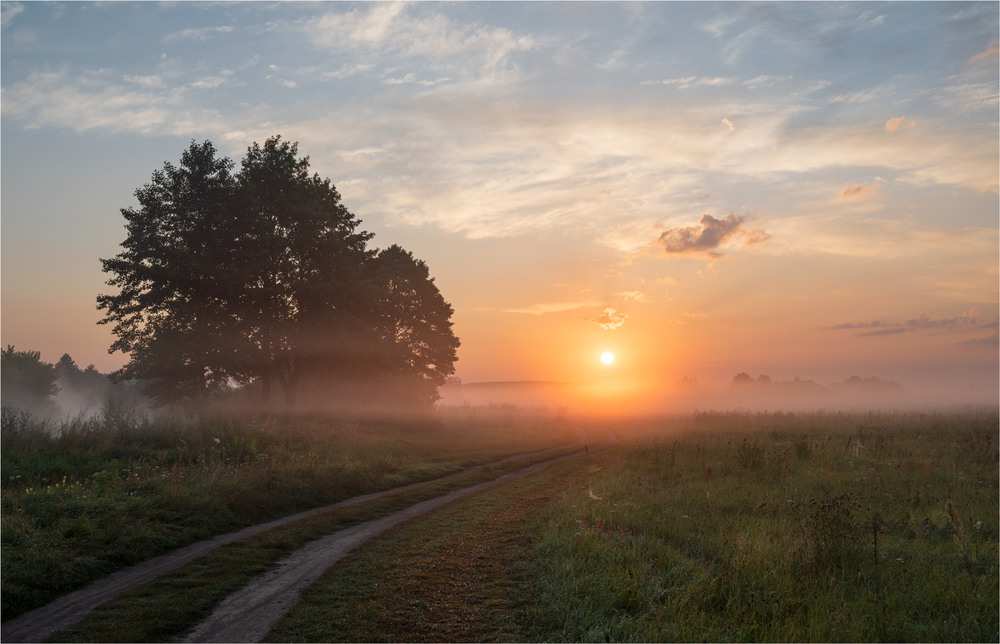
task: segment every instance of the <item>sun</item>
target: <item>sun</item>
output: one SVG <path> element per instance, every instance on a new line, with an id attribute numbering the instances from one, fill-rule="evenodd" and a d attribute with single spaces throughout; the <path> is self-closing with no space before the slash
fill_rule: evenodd
<path id="1" fill-rule="evenodd" d="M 608 365 L 612 364 L 614 360 L 614 355 L 610 352 L 604 352 L 601 356 L 601 360 L 603 364 Z"/>

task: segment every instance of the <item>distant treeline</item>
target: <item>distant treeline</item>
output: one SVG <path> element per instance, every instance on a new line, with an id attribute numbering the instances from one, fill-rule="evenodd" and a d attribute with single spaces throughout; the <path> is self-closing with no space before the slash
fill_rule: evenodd
<path id="1" fill-rule="evenodd" d="M 0 354 L 0 397 L 3 407 L 21 409 L 41 418 L 98 411 L 112 394 L 119 398 L 135 399 L 139 395 L 135 386 L 129 383 L 113 383 L 106 374 L 101 373 L 91 364 L 82 370 L 69 354 L 65 354 L 54 364 L 42 361 L 40 351 L 18 350 L 12 345 L 8 345 Z"/>
<path id="2" fill-rule="evenodd" d="M 841 391 L 848 390 L 860 392 L 883 393 L 902 392 L 902 387 L 893 380 L 886 380 L 876 377 L 863 378 L 855 375 L 845 379 L 841 382 L 825 386 L 810 380 L 805 380 L 798 377 L 785 381 L 774 381 L 768 375 L 760 374 L 756 378 L 745 372 L 741 372 L 734 377 L 731 383 L 732 388 L 780 388 L 790 390 L 821 392 L 827 390 Z"/>

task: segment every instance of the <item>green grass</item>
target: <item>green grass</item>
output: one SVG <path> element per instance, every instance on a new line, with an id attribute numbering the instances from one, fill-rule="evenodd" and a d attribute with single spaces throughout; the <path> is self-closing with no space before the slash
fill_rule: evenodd
<path id="1" fill-rule="evenodd" d="M 998 571 L 997 414 L 992 412 L 955 415 L 701 415 L 678 427 L 637 440 L 594 476 L 587 490 L 577 490 L 553 508 L 534 553 L 537 610 L 525 639 L 565 641 L 791 641 L 998 641 Z"/>
<path id="2" fill-rule="evenodd" d="M 3 410 L 0 546 L 2 550 L 2 613 L 7 620 L 114 571 L 210 536 L 362 494 L 435 478 L 514 453 L 545 448 L 567 440 L 569 434 L 529 422 L 494 419 L 471 428 L 460 419 L 337 419 L 307 416 L 255 417 L 162 417 L 152 420 L 125 409 L 99 419 L 72 418 L 56 426 Z"/>
<path id="3" fill-rule="evenodd" d="M 619 428 L 621 443 L 523 482 L 481 494 L 399 527 L 334 567 L 305 594 L 301 602 L 268 636 L 283 641 L 998 641 L 998 571 L 997 412 L 971 412 L 940 414 L 710 414 Z"/>
<path id="4" fill-rule="evenodd" d="M 273 567 L 284 557 L 310 541 L 353 525 L 379 517 L 459 488 L 494 479 L 503 474 L 552 457 L 538 456 L 503 464 L 447 481 L 430 482 L 416 490 L 392 494 L 369 502 L 343 508 L 260 534 L 219 548 L 176 570 L 121 595 L 97 608 L 85 619 L 72 627 L 53 634 L 46 641 L 84 642 L 101 641 L 167 641 L 181 637 L 199 622 L 209 616 L 216 605 L 230 593 L 239 589 L 255 576 Z"/>
<path id="5" fill-rule="evenodd" d="M 531 641 L 999 641 L 1000 533 L 997 436 L 1000 420 L 995 409 L 943 413 L 707 414 L 606 427 L 620 438 L 616 445 L 462 500 L 391 530 L 334 566 L 272 632 L 270 639 L 308 641 L 422 640 Z M 353 479 L 343 496 L 441 474 L 497 456 L 565 441 L 568 431 L 551 432 L 553 420 L 464 416 L 418 426 L 307 419 L 296 421 L 269 419 L 258 425 L 192 424 L 184 435 L 193 458 L 181 465 L 185 478 L 130 496 L 121 496 L 145 476 L 134 477 L 135 463 L 154 465 L 156 431 L 126 447 L 145 457 L 117 455 L 120 472 L 83 479 L 56 469 L 34 489 L 8 480 L 7 432 L 4 436 L 4 593 L 8 592 L 8 562 L 37 547 L 52 548 L 77 517 L 59 515 L 58 503 L 96 498 L 95 512 L 108 507 L 161 509 L 171 485 L 191 509 L 246 508 L 231 497 L 245 484 L 258 503 L 299 491 L 309 499 L 295 509 L 337 500 L 339 491 L 313 489 L 336 475 Z M 285 527 L 220 549 L 105 606 L 77 628 L 55 636 L 67 640 L 165 640 L 192 628 L 225 594 L 311 538 L 490 475 L 483 473 Z M 212 452 L 224 444 L 232 452 L 255 440 L 259 454 L 232 467 Z M 290 482 L 260 477 L 267 467 L 295 474 Z M 261 512 L 245 509 L 228 522 L 238 524 Z M 97 472 L 114 472 L 106 455 Z M 8 529 L 16 537 L 14 555 L 8 545 Z M 65 463 L 52 447 L 51 461 Z M 204 490 L 187 498 L 182 489 Z"/>
<path id="6" fill-rule="evenodd" d="M 536 526 L 544 521 L 553 498 L 586 480 L 588 470 L 599 456 L 595 453 L 552 466 L 535 475 L 454 502 L 426 516 L 391 529 L 371 544 L 344 559 L 306 591 L 293 612 L 275 626 L 266 639 L 270 641 L 485 641 L 522 640 L 522 626 L 530 611 L 531 547 L 537 535 Z"/>

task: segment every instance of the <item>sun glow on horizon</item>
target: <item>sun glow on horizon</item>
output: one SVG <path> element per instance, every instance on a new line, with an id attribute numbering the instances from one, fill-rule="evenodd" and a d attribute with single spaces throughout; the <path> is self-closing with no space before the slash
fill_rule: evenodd
<path id="1" fill-rule="evenodd" d="M 601 362 L 605 365 L 609 365 L 613 363 L 615 358 L 613 353 L 609 352 L 604 352 L 601 356 Z"/>

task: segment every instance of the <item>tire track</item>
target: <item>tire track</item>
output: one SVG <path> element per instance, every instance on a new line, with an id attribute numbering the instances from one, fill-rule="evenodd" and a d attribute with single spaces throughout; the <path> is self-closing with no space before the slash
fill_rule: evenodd
<path id="1" fill-rule="evenodd" d="M 584 449 L 509 473 L 494 480 L 463 488 L 392 513 L 384 517 L 356 525 L 311 542 L 281 562 L 278 567 L 257 577 L 241 590 L 228 596 L 210 616 L 185 637 L 184 642 L 260 642 L 277 622 L 295 605 L 301 592 L 323 574 L 334 564 L 359 546 L 390 528 L 461 498 L 506 482 L 539 472 L 555 464 L 583 454 Z"/>
<path id="2" fill-rule="evenodd" d="M 329 505 L 317 508 L 200 541 L 117 572 L 61 597 L 46 605 L 29 611 L 0 625 L 0 636 L 4 642 L 36 642 L 79 622 L 98 606 L 131 589 L 146 583 L 224 545 L 303 519 L 392 495 L 416 490 L 422 487 L 463 477 L 496 466 L 566 450 L 574 445 L 564 445 L 544 450 L 516 455 L 467 469 L 439 478 L 358 496 Z"/>

